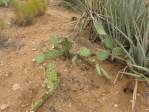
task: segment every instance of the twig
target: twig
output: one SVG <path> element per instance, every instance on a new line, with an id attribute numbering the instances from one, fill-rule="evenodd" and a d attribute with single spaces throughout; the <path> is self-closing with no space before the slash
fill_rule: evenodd
<path id="1" fill-rule="evenodd" d="M 133 93 L 132 106 L 132 111 L 134 112 L 135 106 L 136 106 L 137 94 L 138 84 L 138 80 L 136 80 L 135 83 L 134 92 Z"/>

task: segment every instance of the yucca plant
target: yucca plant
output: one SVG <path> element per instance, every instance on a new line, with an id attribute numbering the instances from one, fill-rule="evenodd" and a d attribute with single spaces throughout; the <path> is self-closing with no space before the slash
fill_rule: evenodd
<path id="1" fill-rule="evenodd" d="M 81 26 L 81 30 L 83 27 L 83 29 L 89 27 L 92 33 L 92 34 L 97 34 L 92 36 L 96 37 L 96 39 L 100 39 L 106 47 L 110 48 L 112 54 L 116 52 L 117 53 L 123 50 L 124 54 L 121 58 L 123 58 L 123 62 L 124 60 L 129 68 L 127 72 L 124 72 L 124 74 L 133 76 L 141 78 L 145 77 L 149 77 L 149 4 L 146 4 L 144 0 L 75 0 L 75 4 L 79 6 L 76 9 L 81 8 L 82 17 L 80 22 Z M 69 4 L 74 4 L 74 2 L 69 0 L 63 0 L 69 2 Z M 112 52 L 114 48 L 115 52 Z M 113 46 L 108 46 L 111 45 Z"/>

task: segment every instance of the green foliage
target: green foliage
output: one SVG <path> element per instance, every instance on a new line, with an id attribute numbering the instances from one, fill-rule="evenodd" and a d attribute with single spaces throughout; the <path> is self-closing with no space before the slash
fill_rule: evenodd
<path id="1" fill-rule="evenodd" d="M 108 50 L 106 51 L 97 52 L 97 54 L 96 55 L 98 60 L 103 61 L 108 59 L 110 55 L 110 51 Z"/>
<path id="2" fill-rule="evenodd" d="M 14 23 L 18 25 L 22 25 L 23 26 L 28 25 L 32 23 L 35 17 L 39 16 L 44 14 L 47 8 L 47 1 L 45 0 L 31 0 L 24 2 L 26 3 L 22 2 L 15 0 L 16 1 L 12 3 L 15 10 L 15 14 Z"/>
<path id="3" fill-rule="evenodd" d="M 51 35 L 50 42 L 52 44 L 52 48 L 57 48 L 59 44 L 59 42 L 58 38 L 54 35 L 52 37 Z"/>
<path id="4" fill-rule="evenodd" d="M 125 53 L 124 53 L 123 49 L 119 47 L 116 47 L 112 49 L 112 55 L 115 56 L 124 56 Z"/>
<path id="5" fill-rule="evenodd" d="M 112 38 L 107 37 L 107 39 L 106 37 L 103 41 L 104 46 L 108 49 L 113 49 L 114 47 L 114 42 Z"/>
<path id="6" fill-rule="evenodd" d="M 57 46 L 57 49 L 54 49 L 50 50 L 43 54 L 40 54 L 35 57 L 35 61 L 39 64 L 45 63 L 43 62 L 49 59 L 53 59 L 57 58 L 61 56 L 68 55 L 69 54 L 69 50 L 72 48 L 72 44 L 69 40 L 68 42 L 68 39 L 64 38 L 61 42 L 58 40 L 56 40 L 60 42 L 59 43 Z M 52 42 L 53 44 L 53 41 Z"/>
<path id="7" fill-rule="evenodd" d="M 106 32 L 101 21 L 97 22 L 98 21 L 94 20 L 94 26 L 96 30 L 96 31 L 99 35 L 103 35 L 103 36 L 108 34 Z"/>
<path id="8" fill-rule="evenodd" d="M 80 50 L 79 55 L 83 57 L 87 57 L 91 56 L 92 53 L 91 53 L 90 49 L 89 49 L 85 47 L 81 47 Z"/>
<path id="9" fill-rule="evenodd" d="M 11 0 L 0 0 L 0 6 L 2 6 L 7 7 L 9 5 L 10 1 Z"/>
<path id="10" fill-rule="evenodd" d="M 149 21 L 148 17 L 149 11 L 149 5 L 145 3 L 145 0 L 79 0 L 75 1 L 75 4 L 84 9 L 81 12 L 83 16 L 80 22 L 81 26 L 81 29 L 89 26 L 94 33 L 93 34 L 97 33 L 97 37 L 101 39 L 104 43 L 105 47 L 112 50 L 112 53 L 120 55 L 123 51 L 126 56 L 119 57 L 121 58 L 125 57 L 124 59 L 127 65 L 131 64 L 136 65 L 131 68 L 131 70 L 128 66 L 130 74 L 131 73 L 139 74 L 147 74 L 149 73 L 143 71 L 143 69 L 137 69 L 136 66 L 139 66 L 139 68 L 149 69 Z M 113 46 L 109 40 L 103 41 L 106 38 L 104 37 L 108 37 L 112 39 L 115 43 L 114 47 L 116 47 L 116 48 L 112 48 Z M 63 0 L 69 2 L 70 4 L 74 4 L 72 1 L 68 0 Z"/>
<path id="11" fill-rule="evenodd" d="M 43 63 L 44 62 L 46 58 L 44 54 L 38 54 L 40 55 L 36 56 L 35 61 L 39 64 Z"/>
<path id="12" fill-rule="evenodd" d="M 47 92 L 40 100 L 36 101 L 34 105 L 32 107 L 32 112 L 37 112 L 40 107 L 44 104 L 53 93 L 57 87 L 59 83 L 59 78 L 57 73 L 54 68 L 51 64 L 49 64 L 46 69 L 46 79 L 45 83 L 47 88 Z"/>
<path id="13" fill-rule="evenodd" d="M 47 68 L 47 79 L 46 81 L 47 89 L 48 87 L 49 91 L 53 91 L 54 89 L 57 85 L 59 81 L 58 75 L 57 74 L 54 68 L 50 63 Z"/>

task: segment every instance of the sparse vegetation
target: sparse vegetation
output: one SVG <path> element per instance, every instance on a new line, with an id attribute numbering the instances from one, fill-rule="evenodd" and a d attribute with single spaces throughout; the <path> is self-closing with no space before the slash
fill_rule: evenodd
<path id="1" fill-rule="evenodd" d="M 147 111 L 149 106 L 148 101 L 149 93 L 147 92 L 149 84 L 149 4 L 147 4 L 142 0 L 63 0 L 63 5 L 74 10 L 80 12 L 78 13 L 70 11 L 58 6 L 61 0 L 51 0 L 45 17 L 37 18 L 45 13 L 49 0 L 0 0 L 0 81 L 1 85 L 0 90 L 0 111 L 20 111 L 33 112 L 44 111 L 48 112 L 65 111 L 76 111 L 78 110 L 82 112 L 91 111 L 104 111 L 104 110 L 113 112 L 121 110 L 122 112 L 130 111 L 130 103 L 132 103 L 132 111 Z M 72 33 L 72 27 L 76 22 L 82 32 L 84 30 L 86 31 L 78 35 L 78 32 Z M 36 21 L 36 18 L 39 23 L 30 27 L 18 27 L 14 25 L 23 26 L 30 25 Z M 140 102 L 136 105 L 138 106 L 135 110 L 136 101 L 139 96 Z M 48 34 L 55 33 L 62 36 L 52 35 L 49 39 Z M 124 74 L 130 76 L 123 78 L 123 80 L 116 80 L 122 78 Z M 89 42 L 86 37 L 89 37 L 93 43 Z M 132 99 L 126 95 L 133 95 Z M 120 84 L 113 87 L 112 84 L 116 84 Z M 84 100 L 85 96 L 89 99 Z M 13 25 L 9 24 L 13 21 Z M 74 38 L 70 38 L 72 34 Z M 97 42 L 94 45 L 93 42 Z M 145 82 L 145 84 L 139 82 Z M 116 97 L 119 100 L 115 100 Z M 106 102 L 110 100 L 112 102 Z"/>
<path id="2" fill-rule="evenodd" d="M 53 50 L 49 50 L 45 53 L 44 54 L 40 54 L 37 56 L 36 56 L 35 60 L 38 64 L 42 64 L 43 63 L 47 60 L 49 59 L 53 59 L 57 58 L 61 56 L 65 56 L 66 58 L 71 59 L 72 64 L 81 64 L 76 62 L 78 62 L 78 60 L 82 60 L 80 61 L 88 63 L 91 66 L 96 70 L 98 75 L 103 77 L 109 80 L 111 80 L 111 79 L 110 75 L 98 64 L 99 59 L 101 61 L 103 61 L 109 58 L 110 51 L 107 52 L 107 51 L 102 50 L 102 52 L 93 53 L 95 52 L 93 52 L 89 49 L 85 47 L 81 47 L 79 51 L 76 53 L 70 53 L 70 51 L 72 47 L 72 42 L 68 41 L 68 39 L 66 38 L 59 39 L 55 36 L 52 36 L 50 41 L 53 48 Z M 96 60 L 90 60 L 89 58 L 93 56 L 97 56 L 93 58 Z"/>
<path id="3" fill-rule="evenodd" d="M 149 84 L 149 15 L 148 17 L 149 11 L 149 3 L 144 0 L 78 0 L 74 1 L 68 0 L 64 0 L 64 3 L 69 6 L 74 8 L 79 11 L 82 15 L 82 16 L 79 22 L 81 27 L 80 30 L 86 29 L 86 28 L 90 29 L 91 36 L 93 41 L 96 40 L 100 40 L 104 46 L 104 47 L 108 50 L 97 53 L 97 58 L 101 61 L 108 59 L 110 56 L 112 60 L 118 60 L 125 63 L 126 66 L 123 71 L 120 72 L 120 74 L 129 75 L 127 76 L 135 77 L 136 81 L 136 82 L 133 93 L 132 110 L 134 111 L 136 100 L 136 96 L 138 85 L 138 80 L 145 81 Z M 96 67 L 97 73 L 102 77 L 101 73 L 104 73 L 105 78 L 109 78 L 106 72 L 97 64 L 96 63 Z"/>
<path id="4" fill-rule="evenodd" d="M 69 51 L 72 47 L 72 43 L 69 41 L 67 40 L 69 39 L 64 38 L 61 40 L 59 40 L 55 37 L 54 36 L 52 40 L 57 40 L 59 44 L 57 44 L 57 47 L 51 50 L 47 50 L 47 52 L 43 54 L 38 54 L 40 55 L 36 56 L 35 61 L 39 64 L 40 64 L 49 59 L 53 59 L 61 56 L 66 56 L 66 58 L 68 54 L 69 56 Z M 52 47 L 54 46 L 52 45 L 56 45 L 55 42 L 55 41 L 51 41 Z"/>
<path id="5" fill-rule="evenodd" d="M 87 27 L 90 27 L 91 32 L 95 33 L 91 33 L 92 37 L 96 37 L 96 39 L 101 40 L 101 41 L 104 45 L 112 54 L 112 57 L 116 59 L 120 59 L 125 62 L 127 67 L 126 71 L 122 72 L 122 74 L 130 75 L 135 77 L 137 76 L 141 78 L 142 80 L 145 77 L 149 77 L 149 25 L 149 21 L 148 17 L 149 11 L 149 5 L 144 2 L 146 1 L 142 0 L 97 0 L 78 0 L 74 1 L 68 0 L 63 0 L 66 2 L 72 5 L 73 6 L 74 4 L 78 6 L 77 9 L 79 8 L 83 9 L 82 13 L 82 17 L 80 23 L 83 29 Z M 118 56 L 112 53 L 122 54 L 121 52 L 123 52 L 123 56 Z M 146 82 L 148 78 L 145 78 Z"/>
<path id="6" fill-rule="evenodd" d="M 13 21 L 13 22 L 18 25 L 24 26 L 32 24 L 33 20 L 38 16 L 40 16 L 44 14 L 47 8 L 48 2 L 47 4 L 47 0 L 30 0 L 25 2 L 21 2 L 16 0 L 14 0 L 12 4 L 14 5 L 12 5 L 14 8 L 15 13 L 15 17 Z"/>

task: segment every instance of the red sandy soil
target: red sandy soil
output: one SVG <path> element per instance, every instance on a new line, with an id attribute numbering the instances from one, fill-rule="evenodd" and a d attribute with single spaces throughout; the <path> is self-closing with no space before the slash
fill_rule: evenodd
<path id="1" fill-rule="evenodd" d="M 45 79 L 44 68 L 42 65 L 38 65 L 32 61 L 35 56 L 41 52 L 44 45 L 49 45 L 49 41 L 50 35 L 55 34 L 58 36 L 64 36 L 73 35 L 73 29 L 75 25 L 72 21 L 71 17 L 80 17 L 76 13 L 69 11 L 69 10 L 50 2 L 48 9 L 45 15 L 41 17 L 34 21 L 33 25 L 26 27 L 17 27 L 10 24 L 13 16 L 13 11 L 8 8 L 0 8 L 0 18 L 2 18 L 6 24 L 5 32 L 5 37 L 0 38 L 0 112 L 29 112 L 33 102 L 41 98 L 45 91 L 44 87 L 42 86 Z M 60 84 L 58 88 L 45 104 L 44 106 L 39 109 L 39 112 L 131 112 L 131 107 L 132 93 L 124 93 L 123 89 L 130 85 L 130 80 L 124 76 L 122 80 L 118 80 L 115 85 L 105 80 L 97 75 L 95 71 L 91 68 L 88 70 L 83 70 L 79 68 L 84 66 L 83 64 L 79 67 L 75 65 L 71 65 L 69 61 L 62 58 L 50 61 L 53 64 L 60 75 Z M 135 112 L 149 112 L 149 96 L 146 96 L 149 91 L 145 84 L 141 82 L 138 89 L 136 109 Z M 95 47 L 99 47 L 98 45 L 90 43 L 87 39 L 89 34 L 85 33 L 80 36 L 73 38 L 69 38 L 70 40 L 74 40 L 74 49 L 77 49 L 82 46 L 90 47 L 90 48 L 95 50 Z M 114 80 L 118 71 L 122 69 L 122 66 L 118 64 L 113 64 L 107 61 L 101 63 L 104 69 L 111 75 Z"/>

